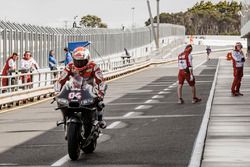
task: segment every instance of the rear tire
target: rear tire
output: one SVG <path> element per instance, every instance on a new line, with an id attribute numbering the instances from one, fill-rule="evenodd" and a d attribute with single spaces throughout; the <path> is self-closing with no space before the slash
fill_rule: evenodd
<path id="1" fill-rule="evenodd" d="M 90 144 L 89 145 L 82 149 L 86 154 L 93 153 L 94 149 L 95 150 L 97 143 L 97 139 L 91 139 L 92 140 Z M 90 124 L 86 124 L 84 125 L 85 133 L 84 135 L 86 139 L 87 138 L 91 137 L 89 135 L 92 135 L 90 134 L 94 132 L 91 132 L 93 127 L 92 123 L 88 123 Z M 93 135 L 92 137 L 93 138 Z"/>
<path id="2" fill-rule="evenodd" d="M 70 158 L 74 161 L 78 159 L 80 155 L 80 138 L 79 125 L 74 123 L 69 123 L 68 128 L 67 126 L 68 131 L 67 133 L 68 149 L 68 153 Z"/>
<path id="3" fill-rule="evenodd" d="M 97 139 L 96 139 L 92 141 L 88 146 L 83 149 L 84 153 L 89 154 L 89 153 L 93 153 L 96 147 L 97 143 Z"/>

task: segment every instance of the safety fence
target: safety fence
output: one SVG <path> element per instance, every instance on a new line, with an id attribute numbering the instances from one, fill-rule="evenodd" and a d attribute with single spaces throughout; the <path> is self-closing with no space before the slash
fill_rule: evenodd
<path id="1" fill-rule="evenodd" d="M 91 41 L 92 43 L 89 48 L 92 54 L 92 58 L 100 67 L 104 73 L 105 78 L 108 80 L 132 71 L 138 70 L 151 64 L 152 58 L 163 55 L 174 47 L 183 44 L 185 40 L 185 28 L 181 26 L 166 24 L 160 25 L 160 49 L 156 51 L 152 33 L 150 27 L 138 28 L 129 30 L 111 29 L 64 29 L 44 27 L 13 23 L 0 21 L 0 66 L 2 70 L 5 61 L 12 52 L 16 52 L 20 54 L 27 50 L 31 51 L 33 56 L 42 68 L 31 72 L 15 71 L 6 76 L 0 76 L 0 108 L 9 104 L 24 102 L 35 98 L 39 98 L 45 95 L 53 95 L 53 84 L 58 78 L 60 72 L 63 68 L 63 66 L 59 66 L 58 71 L 51 71 L 47 68 L 48 64 L 48 53 L 51 49 L 55 51 L 57 60 L 61 60 L 65 58 L 62 52 L 68 42 L 79 41 Z M 8 86 L 2 86 L 2 79 L 8 79 Z M 124 48 L 128 49 L 129 57 L 124 53 Z M 19 63 L 17 61 L 17 67 L 19 67 Z"/>
<path id="2" fill-rule="evenodd" d="M 67 29 L 46 27 L 36 26 L 28 24 L 22 24 L 0 21 L 0 69 L 2 69 L 7 59 L 13 52 L 17 52 L 22 59 L 23 52 L 27 50 L 31 51 L 34 58 L 42 69 L 48 67 L 48 54 L 50 50 L 54 50 L 57 61 L 65 59 L 64 58 L 63 48 L 66 47 L 68 42 L 79 41 L 91 41 L 90 50 L 93 59 L 99 58 L 98 53 L 104 58 L 112 56 L 115 54 L 123 53 L 125 48 L 127 49 L 132 57 L 139 57 L 150 53 L 155 47 L 153 41 L 152 31 L 150 27 L 146 27 L 131 29 L 95 29 L 77 28 Z M 161 46 L 168 44 L 168 37 L 175 36 L 184 36 L 185 28 L 182 26 L 167 24 L 160 24 L 160 42 Z M 19 66 L 19 62 L 17 62 L 17 66 Z M 140 47 L 140 50 L 136 49 Z"/>
<path id="3" fill-rule="evenodd" d="M 55 71 L 51 71 L 47 70 L 41 71 L 40 70 L 31 72 L 24 73 L 18 72 L 14 72 L 7 76 L 0 76 L 0 80 L 7 78 L 9 82 L 9 86 L 2 86 L 0 81 L 0 109 L 13 106 L 18 106 L 18 105 L 39 99 L 49 96 L 53 96 L 54 93 L 53 84 L 58 78 L 60 73 L 64 67 L 62 66 Z M 110 80 L 137 70 L 144 68 L 153 64 L 163 63 L 172 61 L 174 60 L 166 58 L 161 60 L 161 55 L 168 46 L 167 46 L 158 51 L 152 52 L 147 56 L 116 61 L 112 61 L 109 65 L 109 70 L 104 71 L 104 76 L 105 80 Z M 169 46 L 174 47 L 183 44 L 184 40 L 178 39 L 171 42 Z M 106 64 L 99 64 L 99 66 L 104 65 Z"/>
<path id="4" fill-rule="evenodd" d="M 3 94 L 9 93 L 10 94 L 14 92 L 30 89 L 35 88 L 39 88 L 53 85 L 53 84 L 58 78 L 60 73 L 64 67 L 65 66 L 57 66 L 59 70 L 52 71 L 48 69 L 41 69 L 30 71 L 19 70 L 14 71 L 10 71 L 8 75 L 6 76 L 0 76 L 0 95 Z M 130 67 L 133 66 L 137 66 L 141 64 L 149 62 L 152 58 L 161 57 L 165 52 L 169 51 L 169 48 L 173 48 L 179 45 L 183 44 L 184 41 L 183 38 L 175 38 L 177 39 L 171 41 L 168 45 L 162 48 L 158 51 L 157 50 L 147 55 L 135 58 L 117 58 L 116 60 L 115 56 L 109 58 L 98 60 L 95 61 L 100 68 L 103 72 L 105 74 L 113 75 L 114 74 L 118 71 L 122 70 L 126 70 Z M 5 79 L 9 80 L 7 81 L 8 85 L 3 87 L 2 82 Z"/>

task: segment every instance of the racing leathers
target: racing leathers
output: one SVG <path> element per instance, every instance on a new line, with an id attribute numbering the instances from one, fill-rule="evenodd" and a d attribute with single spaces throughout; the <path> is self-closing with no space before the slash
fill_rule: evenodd
<path id="1" fill-rule="evenodd" d="M 99 67 L 93 62 L 88 62 L 88 63 L 82 71 L 80 71 L 76 70 L 74 65 L 73 62 L 70 62 L 65 68 L 60 77 L 58 82 L 56 83 L 60 85 L 56 85 L 57 89 L 61 90 L 63 86 L 70 78 L 70 76 L 79 75 L 84 78 L 82 79 L 97 89 L 97 94 L 99 101 L 97 105 L 98 115 L 98 121 L 102 121 L 102 114 L 103 114 L 102 110 L 104 106 L 103 101 L 102 103 L 104 96 L 105 92 L 105 88 L 104 79 L 101 71 Z"/>
<path id="2" fill-rule="evenodd" d="M 241 51 L 234 50 L 233 52 L 232 50 L 232 55 L 233 69 L 233 73 L 234 79 L 231 87 L 231 91 L 232 95 L 237 95 L 241 94 L 240 91 L 241 82 L 243 75 L 243 70 L 245 59 L 243 52 Z"/>
<path id="3" fill-rule="evenodd" d="M 75 70 L 73 62 L 70 62 L 65 68 L 60 77 L 58 81 L 61 87 L 62 88 L 65 83 L 71 78 L 69 77 L 77 74 L 81 76 L 87 83 L 97 88 L 98 92 L 98 97 L 101 99 L 105 98 L 104 97 L 104 88 L 105 90 L 104 83 L 104 79 L 102 73 L 100 69 L 94 62 L 90 62 L 88 63 L 83 71 L 79 71 Z"/>

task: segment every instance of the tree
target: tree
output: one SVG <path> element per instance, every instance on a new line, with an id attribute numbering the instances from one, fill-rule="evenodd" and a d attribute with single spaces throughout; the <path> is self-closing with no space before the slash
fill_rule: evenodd
<path id="1" fill-rule="evenodd" d="M 209 35 L 231 35 L 229 34 L 236 35 L 240 35 L 240 17 L 238 13 L 242 8 L 242 3 L 233 0 L 229 2 L 225 0 L 219 2 L 214 4 L 210 1 L 201 0 L 201 1 L 196 3 L 193 7 L 188 9 L 186 12 L 172 13 L 160 13 L 160 23 L 167 23 L 183 25 L 186 27 L 186 34 Z M 147 26 L 151 24 L 149 18 L 145 23 Z M 153 18 L 154 22 L 156 22 L 156 17 Z"/>
<path id="2" fill-rule="evenodd" d="M 84 27 L 91 28 L 106 28 L 108 27 L 107 24 L 103 23 L 102 22 L 101 18 L 98 17 L 94 15 L 85 15 L 87 16 L 83 16 L 80 21 L 80 25 Z"/>

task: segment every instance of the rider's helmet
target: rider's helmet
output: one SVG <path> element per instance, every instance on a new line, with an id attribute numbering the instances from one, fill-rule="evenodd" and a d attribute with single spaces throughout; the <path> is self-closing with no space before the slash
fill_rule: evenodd
<path id="1" fill-rule="evenodd" d="M 240 46 L 241 50 L 243 47 L 241 43 L 242 42 L 237 42 L 235 45 L 235 50 L 237 50 L 237 46 Z"/>
<path id="2" fill-rule="evenodd" d="M 78 47 L 74 49 L 72 54 L 73 62 L 74 65 L 76 70 L 81 71 L 85 69 L 86 69 L 86 65 L 88 64 L 90 57 L 90 53 L 88 49 L 84 47 Z"/>
<path id="3" fill-rule="evenodd" d="M 192 47 L 192 46 L 193 45 L 189 44 L 185 47 L 185 52 L 187 52 L 191 53 L 193 48 Z"/>

